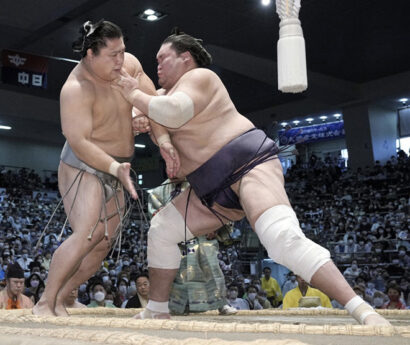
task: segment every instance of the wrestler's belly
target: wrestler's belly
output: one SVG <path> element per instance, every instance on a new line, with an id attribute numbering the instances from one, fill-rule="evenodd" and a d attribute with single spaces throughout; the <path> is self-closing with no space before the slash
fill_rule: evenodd
<path id="1" fill-rule="evenodd" d="M 119 157 L 129 157 L 133 154 L 134 150 L 134 139 L 132 134 L 118 131 L 116 135 L 110 134 L 106 136 L 92 137 L 91 141 L 105 152 L 112 156 Z"/>

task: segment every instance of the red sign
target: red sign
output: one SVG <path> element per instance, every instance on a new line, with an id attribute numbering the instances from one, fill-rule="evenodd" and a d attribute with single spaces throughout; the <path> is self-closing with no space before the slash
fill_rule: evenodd
<path id="1" fill-rule="evenodd" d="M 37 72 L 43 74 L 47 72 L 48 68 L 48 60 L 47 58 L 29 54 L 8 50 L 2 50 L 2 63 L 3 67 L 9 67 L 28 71 Z"/>

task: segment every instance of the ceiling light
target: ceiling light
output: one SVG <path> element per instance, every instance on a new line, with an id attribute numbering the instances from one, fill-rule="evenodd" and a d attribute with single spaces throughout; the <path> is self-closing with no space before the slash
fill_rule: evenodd
<path id="1" fill-rule="evenodd" d="M 0 125 L 0 129 L 6 130 L 10 130 L 13 128 L 9 126 Z"/>
<path id="2" fill-rule="evenodd" d="M 143 144 L 135 144 L 133 145 L 137 148 L 144 148 L 147 146 Z"/>
<path id="3" fill-rule="evenodd" d="M 312 118 L 307 118 L 306 121 L 310 123 L 315 119 Z"/>
<path id="4" fill-rule="evenodd" d="M 341 116 L 341 114 L 339 113 L 337 113 L 333 115 L 335 118 L 339 119 Z"/>
<path id="5" fill-rule="evenodd" d="M 144 14 L 148 16 L 156 14 L 155 13 L 155 11 L 151 9 L 148 9 L 144 11 Z"/>
<path id="6" fill-rule="evenodd" d="M 166 16 L 166 15 L 158 11 L 151 9 L 147 9 L 137 15 L 139 18 L 145 21 L 149 21 L 152 22 L 161 19 Z"/>
<path id="7" fill-rule="evenodd" d="M 288 123 L 287 122 L 282 122 L 281 124 L 284 128 Z"/>
<path id="8" fill-rule="evenodd" d="M 407 102 L 408 100 L 408 98 L 402 98 L 398 100 L 401 102 Z"/>
<path id="9" fill-rule="evenodd" d="M 301 122 L 299 120 L 296 120 L 292 121 L 295 125 L 297 125 Z"/>
<path id="10" fill-rule="evenodd" d="M 272 0 L 261 0 L 261 4 L 264 6 L 266 6 L 270 5 L 271 1 Z"/>
<path id="11" fill-rule="evenodd" d="M 327 119 L 327 116 L 323 115 L 323 116 L 318 117 L 323 121 Z"/>

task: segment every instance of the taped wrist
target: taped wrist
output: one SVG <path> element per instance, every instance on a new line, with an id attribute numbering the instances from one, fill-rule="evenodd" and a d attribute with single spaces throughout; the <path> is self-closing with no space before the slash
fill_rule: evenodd
<path id="1" fill-rule="evenodd" d="M 148 115 L 150 118 L 164 126 L 171 128 L 179 128 L 194 117 L 194 107 L 192 99 L 184 92 L 175 92 L 174 94 L 170 95 L 153 96 L 150 101 L 148 107 L 149 108 Z"/>
<path id="2" fill-rule="evenodd" d="M 120 167 L 120 163 L 116 161 L 113 161 L 110 166 L 109 169 L 109 173 L 114 176 L 117 177 L 118 177 L 118 168 Z"/>
<path id="3" fill-rule="evenodd" d="M 167 142 L 171 142 L 171 140 L 169 134 L 164 134 L 160 136 L 156 139 L 157 141 L 157 143 L 159 147 L 163 144 Z"/>

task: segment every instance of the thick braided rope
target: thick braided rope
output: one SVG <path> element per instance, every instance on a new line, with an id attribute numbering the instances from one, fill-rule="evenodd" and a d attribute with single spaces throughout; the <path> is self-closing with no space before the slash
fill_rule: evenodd
<path id="1" fill-rule="evenodd" d="M 135 333 L 116 331 L 86 330 L 76 330 L 74 333 L 72 329 L 49 329 L 0 327 L 0 335 L 10 335 L 46 337 L 84 341 L 102 344 L 148 345 L 157 345 L 161 344 L 174 345 L 191 345 L 194 343 L 197 345 L 282 345 L 308 345 L 299 341 L 290 339 L 280 340 L 265 340 L 261 339 L 253 341 L 231 341 L 216 339 L 204 339 L 192 338 L 182 339 L 162 338 Z"/>
<path id="2" fill-rule="evenodd" d="M 22 323 L 27 322 L 60 326 L 80 327 L 78 326 L 110 328 L 123 328 L 153 330 L 166 330 L 183 331 L 206 332 L 226 332 L 249 333 L 273 333 L 327 335 L 382 336 L 392 336 L 399 335 L 405 337 L 410 337 L 410 326 L 368 326 L 347 324 L 339 325 L 328 325 L 288 324 L 275 322 L 269 323 L 218 322 L 210 322 L 193 320 L 189 321 L 181 320 L 137 320 L 129 318 L 119 318 L 75 317 L 66 318 L 56 317 L 42 317 L 31 315 L 22 311 L 2 311 L 0 314 L 0 322 Z M 256 312 L 252 315 L 258 315 Z M 29 312 L 32 310 L 25 310 Z"/>

